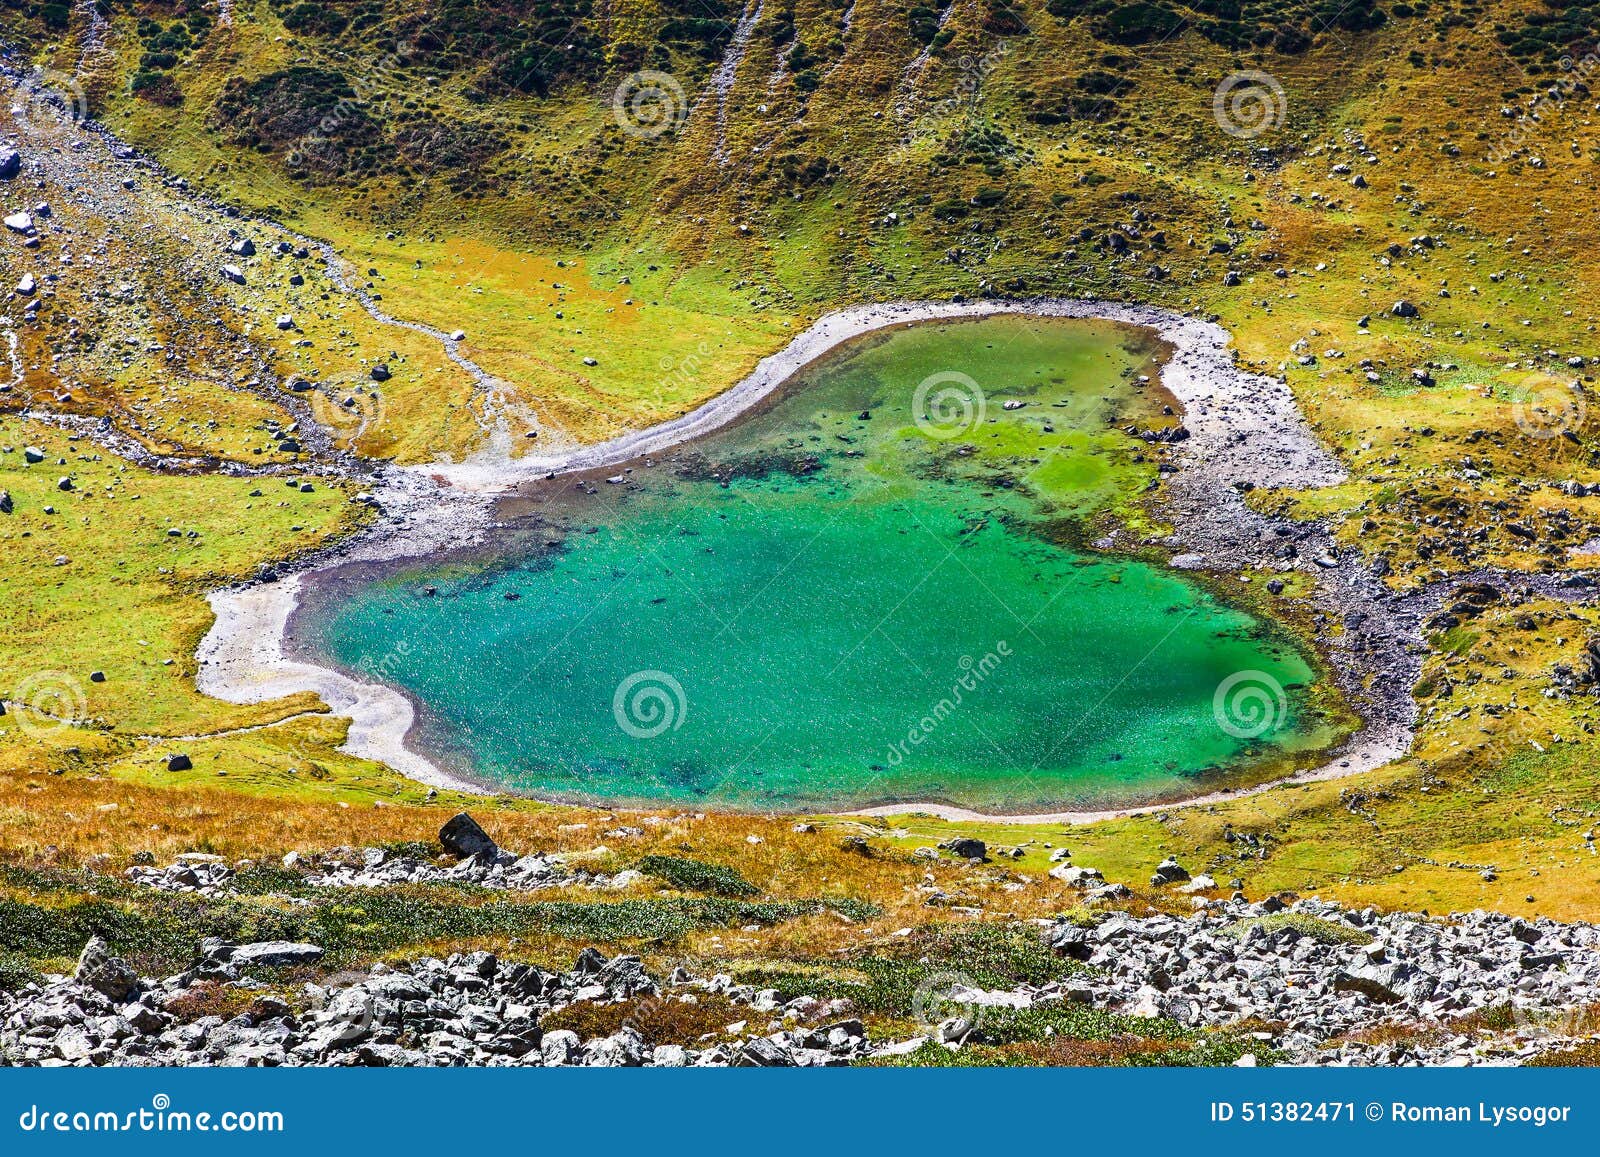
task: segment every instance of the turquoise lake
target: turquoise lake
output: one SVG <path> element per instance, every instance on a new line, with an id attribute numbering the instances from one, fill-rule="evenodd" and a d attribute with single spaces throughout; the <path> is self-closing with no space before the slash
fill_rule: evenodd
<path id="1" fill-rule="evenodd" d="M 1158 350 L 1144 332 L 1103 323 L 1006 317 L 909 327 L 869 337 L 804 370 L 770 405 L 728 429 L 613 478 L 562 479 L 504 508 L 511 525 L 475 556 L 341 574 L 312 590 L 294 626 L 298 652 L 357 674 L 377 672 L 420 705 L 413 743 L 455 769 L 505 789 L 570 800 L 831 811 L 888 801 L 942 801 L 994 812 L 1101 806 L 1174 797 L 1307 756 L 1337 737 L 1307 701 L 1314 668 L 1290 636 L 1163 567 L 1086 550 L 1082 539 L 1093 520 L 1136 513 L 1135 498 L 1158 477 L 1149 447 L 1122 428 L 1173 422 L 1156 379 Z M 1248 727 L 1227 718 L 1222 700 L 1262 684 Z"/>

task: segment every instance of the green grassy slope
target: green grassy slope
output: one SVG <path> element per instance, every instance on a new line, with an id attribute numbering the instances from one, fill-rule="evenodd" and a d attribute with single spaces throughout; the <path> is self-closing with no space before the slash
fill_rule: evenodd
<path id="1" fill-rule="evenodd" d="M 757 8 L 667 2 L 502 4 L 239 0 L 230 27 L 181 3 L 115 0 L 92 31 L 82 9 L 26 4 L 0 11 L 3 32 L 28 58 L 73 76 L 95 114 L 191 182 L 336 245 L 389 312 L 467 335 L 461 348 L 511 387 L 524 421 L 592 440 L 676 414 L 722 389 L 814 316 L 848 302 L 923 296 L 1102 295 L 1215 314 L 1234 335 L 1242 362 L 1286 375 L 1319 434 L 1351 467 L 1347 485 L 1311 496 L 1256 493 L 1251 501 L 1325 519 L 1403 586 L 1489 563 L 1546 571 L 1594 560 L 1581 549 L 1600 531 L 1600 501 L 1554 484 L 1599 482 L 1590 399 L 1595 342 L 1597 137 L 1587 88 L 1596 10 L 1535 0 L 1473 4 L 1042 3 L 767 0 Z M 1393 903 L 1524 903 L 1525 874 L 1496 889 L 1450 864 L 1566 859 L 1573 833 L 1551 815 L 1581 782 L 1564 752 L 1589 733 L 1592 697 L 1556 692 L 1554 665 L 1582 666 L 1593 614 L 1530 599 L 1433 634 L 1416 758 L 1383 776 L 1223 806 L 1184 821 L 1191 854 L 1228 856 L 1221 823 L 1283 825 L 1267 857 L 1235 869 L 1255 886 L 1322 887 Z M 379 325 L 313 271 L 301 288 L 265 259 L 263 276 L 228 294 L 230 325 L 293 311 L 299 333 L 251 332 L 277 372 L 332 380 L 390 356 L 399 369 L 375 420 L 350 433 L 360 450 L 415 461 L 473 446 L 481 398 L 432 341 Z M 216 418 L 217 429 L 168 425 L 171 446 L 242 457 L 261 446 L 259 400 L 212 385 L 185 393 L 179 410 Z M 157 363 L 137 357 L 115 371 L 89 351 L 67 355 L 82 384 L 56 406 L 130 427 Z M 202 618 L 193 586 L 269 559 L 276 544 L 266 525 L 162 606 L 162 639 L 192 639 Z M 280 784 L 307 748 L 257 739 L 208 741 L 260 784 Z M 111 702 L 111 683 L 88 688 L 97 716 L 147 720 L 153 703 L 185 715 L 188 689 Z M 1105 828 L 1106 854 L 1134 860 L 1172 846 L 1159 820 Z M 1566 915 L 1595 912 L 1581 857 L 1539 898 Z M 45 593 L 18 613 L 23 636 L 41 638 L 63 606 Z M 1372 821 L 1356 816 L 1342 790 L 1391 792 Z M 339 755 L 322 727 L 308 741 L 331 768 L 371 776 Z M 65 326 L 29 337 L 31 360 L 44 367 Z M 162 515 L 188 524 L 183 504 L 227 489 L 208 479 Z M 117 738 L 118 775 L 155 775 Z M 89 659 L 66 649 L 48 665 L 78 671 Z M 111 568 L 118 552 L 94 547 L 85 556 Z M 153 237 L 180 228 L 156 212 Z"/>

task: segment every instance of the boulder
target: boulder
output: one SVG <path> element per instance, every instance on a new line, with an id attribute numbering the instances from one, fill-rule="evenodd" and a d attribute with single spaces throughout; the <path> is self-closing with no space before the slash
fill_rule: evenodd
<path id="1" fill-rule="evenodd" d="M 1169 884 L 1190 881 L 1190 873 L 1180 865 L 1175 858 L 1169 856 L 1157 866 L 1151 878 L 1151 885 L 1159 887 Z"/>
<path id="2" fill-rule="evenodd" d="M 573 1031 L 562 1029 L 543 1034 L 540 1049 L 545 1066 L 554 1067 L 573 1064 L 581 1055 L 582 1050 L 580 1038 Z"/>
<path id="3" fill-rule="evenodd" d="M 988 850 L 986 845 L 983 841 L 973 838 L 956 838 L 939 845 L 954 855 L 961 858 L 982 860 L 987 858 Z"/>
<path id="4" fill-rule="evenodd" d="M 1101 871 L 1096 868 L 1072 865 L 1063 865 L 1049 870 L 1049 875 L 1070 887 L 1082 890 L 1103 885 L 1105 881 Z"/>
<path id="5" fill-rule="evenodd" d="M 1354 992 L 1359 993 L 1378 1003 L 1395 1003 L 1403 1000 L 1400 990 L 1404 971 L 1393 965 L 1374 966 L 1368 965 L 1337 972 L 1334 979 L 1335 992 Z"/>
<path id="6" fill-rule="evenodd" d="M 183 753 L 175 753 L 167 756 L 166 769 L 174 772 L 191 770 L 193 766 L 190 756 Z"/>
<path id="7" fill-rule="evenodd" d="M 246 969 L 253 966 L 262 967 L 277 967 L 318 963 L 323 958 L 324 950 L 315 944 L 278 941 L 268 941 L 220 949 L 212 954 L 214 959 L 225 952 L 227 961 Z"/>
<path id="8" fill-rule="evenodd" d="M 1403 299 L 1395 302 L 1391 307 L 1390 313 L 1395 316 L 1405 318 L 1414 318 L 1419 316 L 1419 309 L 1415 304 Z"/>
<path id="9" fill-rule="evenodd" d="M 81 953 L 74 976 L 78 983 L 100 993 L 113 1001 L 121 1002 L 127 1000 L 137 988 L 139 981 L 136 972 L 122 959 L 111 954 L 107 942 L 97 934 L 91 938 Z"/>
<path id="10" fill-rule="evenodd" d="M 0 146 L 0 180 L 12 180 L 19 174 L 21 165 L 21 154 L 17 149 L 7 146 Z"/>
<path id="11" fill-rule="evenodd" d="M 791 1051 L 784 1046 L 767 1038 L 758 1038 L 747 1043 L 734 1062 L 734 1067 L 794 1067 L 796 1063 Z"/>
<path id="12" fill-rule="evenodd" d="M 445 851 L 461 859 L 477 856 L 493 858 L 498 854 L 499 848 L 495 842 L 468 813 L 462 812 L 454 816 L 440 828 L 439 840 Z"/>

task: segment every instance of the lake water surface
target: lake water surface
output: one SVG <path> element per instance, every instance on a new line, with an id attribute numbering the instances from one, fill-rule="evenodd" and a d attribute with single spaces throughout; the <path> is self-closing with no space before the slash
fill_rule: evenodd
<path id="1" fill-rule="evenodd" d="M 895 800 L 939 800 L 996 812 L 1107 805 L 1171 797 L 1327 746 L 1335 733 L 1306 703 L 1314 668 L 1286 633 L 1218 600 L 1179 572 L 1082 548 L 1090 521 L 1126 511 L 1156 476 L 1154 456 L 1123 428 L 1168 424 L 1147 333 L 1105 323 L 1005 316 L 909 327 L 869 337 L 808 368 L 761 413 L 613 481 L 563 479 L 507 508 L 516 524 L 475 557 L 342 575 L 312 591 L 294 626 L 298 650 L 349 672 L 375 674 L 410 694 L 421 708 L 415 743 L 458 770 L 516 791 L 580 800 L 823 810 Z"/>

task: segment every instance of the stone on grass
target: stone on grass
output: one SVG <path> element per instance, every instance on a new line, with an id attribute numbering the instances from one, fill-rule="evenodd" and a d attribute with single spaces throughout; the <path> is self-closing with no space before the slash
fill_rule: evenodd
<path id="1" fill-rule="evenodd" d="M 1159 864 L 1151 878 L 1151 886 L 1163 886 L 1168 884 L 1185 882 L 1190 880 L 1190 873 L 1179 864 L 1175 858 L 1169 856 Z"/>
<path id="2" fill-rule="evenodd" d="M 462 812 L 454 816 L 443 825 L 439 833 L 439 840 L 445 851 L 461 859 L 480 855 L 492 858 L 500 851 L 495 842 L 468 813 Z"/>

